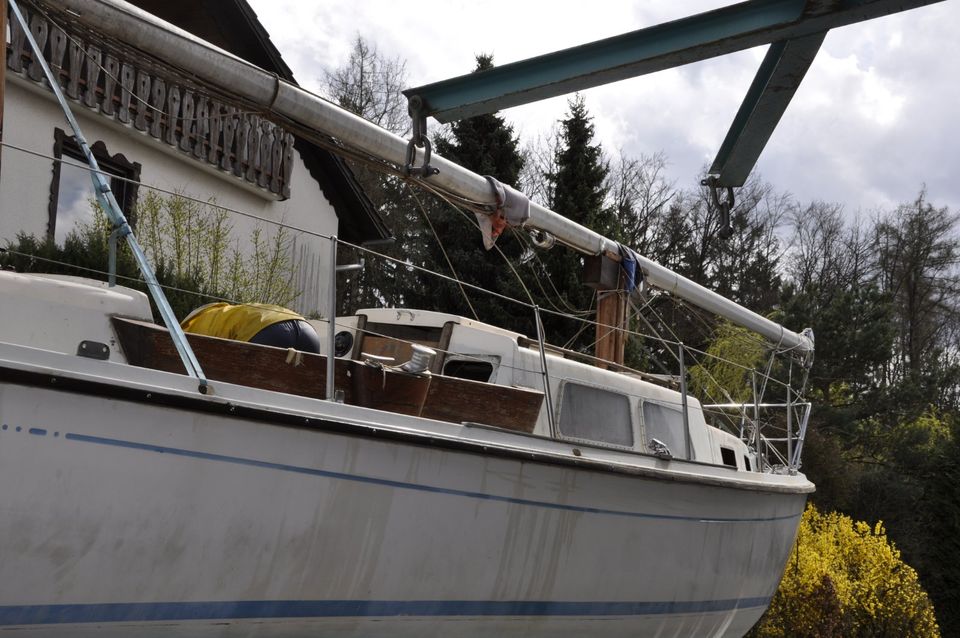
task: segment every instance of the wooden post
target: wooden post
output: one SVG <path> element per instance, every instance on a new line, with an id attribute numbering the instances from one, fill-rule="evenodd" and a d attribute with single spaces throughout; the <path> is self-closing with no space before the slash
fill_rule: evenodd
<path id="1" fill-rule="evenodd" d="M 620 255 L 606 252 L 598 256 L 590 257 L 585 260 L 583 279 L 584 284 L 596 289 L 598 298 L 597 305 L 595 340 L 595 357 L 614 364 L 622 365 L 624 360 L 626 311 L 626 297 L 621 293 L 624 282 L 624 276 L 620 264 Z"/>
<path id="2" fill-rule="evenodd" d="M 625 338 L 624 326 L 626 319 L 626 300 L 619 290 L 598 291 L 595 356 L 599 358 L 614 364 L 622 365 L 624 360 Z"/>

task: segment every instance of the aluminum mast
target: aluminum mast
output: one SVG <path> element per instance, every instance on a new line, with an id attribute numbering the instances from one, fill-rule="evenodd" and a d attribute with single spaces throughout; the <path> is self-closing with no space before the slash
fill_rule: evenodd
<path id="1" fill-rule="evenodd" d="M 398 165 L 406 164 L 407 141 L 344 109 L 235 56 L 122 0 L 61 0 L 61 5 L 78 21 L 100 32 L 128 43 L 160 59 L 168 60 L 205 81 L 308 128 L 341 140 L 354 148 Z M 642 256 L 637 261 L 648 283 L 762 335 L 783 349 L 791 349 L 800 354 L 813 353 L 813 340 L 807 335 L 791 331 Z M 617 252 L 617 243 L 531 201 L 529 220 L 524 225 L 549 233 L 565 244 L 585 254 L 597 255 L 606 250 Z M 440 170 L 439 174 L 429 177 L 430 184 L 470 200 L 494 204 L 494 196 L 487 181 L 482 177 L 434 154 L 430 164 Z"/>

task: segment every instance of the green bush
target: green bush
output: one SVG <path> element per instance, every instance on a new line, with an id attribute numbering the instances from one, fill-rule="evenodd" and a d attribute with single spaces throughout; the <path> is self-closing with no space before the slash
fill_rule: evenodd
<path id="1" fill-rule="evenodd" d="M 237 302 L 266 303 L 288 306 L 300 295 L 292 283 L 298 266 L 292 256 L 292 239 L 288 230 L 281 225 L 273 235 L 266 238 L 261 228 L 255 228 L 247 239 L 247 251 L 242 251 L 226 212 L 212 200 L 205 204 L 177 195 L 166 197 L 148 191 L 138 202 L 136 213 L 136 235 L 177 317 L 181 319 L 197 306 L 221 299 Z M 39 272 L 74 275 L 106 280 L 108 267 L 108 238 L 112 228 L 106 214 L 92 201 L 93 218 L 70 232 L 61 246 L 51 239 L 22 234 L 7 244 L 7 251 L 0 256 L 0 266 L 23 272 Z M 122 241 L 118 245 L 117 266 L 118 284 L 146 291 L 146 286 L 126 242 Z"/>

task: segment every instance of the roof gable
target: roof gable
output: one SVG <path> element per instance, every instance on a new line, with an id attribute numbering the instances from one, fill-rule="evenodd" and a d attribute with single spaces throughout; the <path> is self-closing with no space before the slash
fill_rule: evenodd
<path id="1" fill-rule="evenodd" d="M 286 80 L 294 82 L 293 74 L 270 39 L 269 35 L 259 22 L 254 11 L 245 0 L 129 0 L 132 4 L 213 44 L 255 65 L 278 74 Z"/>
<path id="2" fill-rule="evenodd" d="M 217 46 L 290 82 L 295 82 L 292 71 L 286 64 L 253 10 L 245 0 L 129 0 L 132 4 Z M 317 181 L 332 205 L 340 222 L 339 234 L 345 240 L 357 243 L 387 239 L 391 237 L 389 230 L 346 163 L 328 151 L 302 139 L 297 139 L 295 146 L 312 177 Z"/>

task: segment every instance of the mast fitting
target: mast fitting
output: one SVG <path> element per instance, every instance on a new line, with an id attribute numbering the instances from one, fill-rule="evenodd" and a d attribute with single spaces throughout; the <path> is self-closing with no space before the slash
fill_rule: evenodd
<path id="1" fill-rule="evenodd" d="M 733 234 L 733 229 L 730 220 L 730 212 L 735 203 L 733 188 L 729 186 L 725 187 L 726 193 L 726 198 L 721 200 L 719 193 L 721 188 L 718 184 L 718 178 L 715 174 L 703 179 L 701 184 L 709 188 L 712 202 L 718 210 L 720 214 L 720 227 L 717 233 L 718 237 L 723 240 L 729 239 Z"/>
<path id="2" fill-rule="evenodd" d="M 408 112 L 412 119 L 412 134 L 407 146 L 405 167 L 404 171 L 407 176 L 425 178 L 439 173 L 439 169 L 430 166 L 431 152 L 431 144 L 427 136 L 426 115 L 424 111 L 422 98 L 417 95 L 408 98 Z M 420 167 L 415 166 L 417 148 L 424 148 L 423 161 Z"/>

